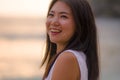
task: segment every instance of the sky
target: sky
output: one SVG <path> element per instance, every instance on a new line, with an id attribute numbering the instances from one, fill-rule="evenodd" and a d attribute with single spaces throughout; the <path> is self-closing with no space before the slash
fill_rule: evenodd
<path id="1" fill-rule="evenodd" d="M 0 0 L 0 16 L 8 17 L 9 16 L 38 16 L 45 15 L 47 11 L 49 4 L 50 0 Z"/>

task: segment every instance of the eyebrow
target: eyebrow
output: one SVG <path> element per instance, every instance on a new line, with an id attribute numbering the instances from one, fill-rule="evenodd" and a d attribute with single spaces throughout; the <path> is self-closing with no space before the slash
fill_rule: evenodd
<path id="1" fill-rule="evenodd" d="M 69 15 L 71 13 L 65 12 L 60 12 L 60 14 L 68 14 Z"/>
<path id="2" fill-rule="evenodd" d="M 64 11 L 58 13 L 61 14 L 68 14 L 69 15 L 71 13 Z M 55 11 L 49 11 L 49 13 L 55 13 Z"/>

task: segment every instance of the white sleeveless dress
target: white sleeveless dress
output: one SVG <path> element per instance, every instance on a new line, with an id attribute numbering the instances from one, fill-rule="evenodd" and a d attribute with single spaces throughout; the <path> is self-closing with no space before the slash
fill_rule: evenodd
<path id="1" fill-rule="evenodd" d="M 66 52 L 67 51 L 72 53 L 72 55 L 73 53 L 76 58 L 78 62 L 79 66 L 81 73 L 80 71 L 81 75 L 81 79 L 79 80 L 88 80 L 88 71 L 86 63 L 86 57 L 83 52 L 79 52 L 74 50 L 67 50 L 63 52 Z M 52 67 L 47 77 L 47 78 L 44 79 L 46 80 L 51 80 L 54 67 L 56 62 L 55 62 Z M 62 54 L 61 52 L 60 56 Z"/>

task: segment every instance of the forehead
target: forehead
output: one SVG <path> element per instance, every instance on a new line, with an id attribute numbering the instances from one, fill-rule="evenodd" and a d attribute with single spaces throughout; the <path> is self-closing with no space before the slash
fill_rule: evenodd
<path id="1" fill-rule="evenodd" d="M 71 11 L 70 7 L 64 2 L 60 1 L 57 1 L 52 7 L 50 10 L 50 11 L 61 12 L 61 11 L 68 12 L 70 13 Z"/>

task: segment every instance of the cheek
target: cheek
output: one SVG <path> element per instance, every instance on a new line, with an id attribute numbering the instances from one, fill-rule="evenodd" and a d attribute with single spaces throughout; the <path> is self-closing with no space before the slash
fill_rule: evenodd
<path id="1" fill-rule="evenodd" d="M 68 36 L 71 37 L 73 36 L 75 31 L 74 28 L 68 28 Z"/>
<path id="2" fill-rule="evenodd" d="M 48 26 L 50 24 L 52 20 L 49 18 L 47 18 L 46 23 Z"/>
<path id="3" fill-rule="evenodd" d="M 66 29 L 68 36 L 71 37 L 74 35 L 75 31 L 75 26 L 71 24 L 72 25 L 68 25 L 68 27 Z"/>
<path id="4" fill-rule="evenodd" d="M 46 27 L 47 33 L 49 28 L 50 23 L 51 22 L 47 20 L 46 23 Z"/>
<path id="5" fill-rule="evenodd" d="M 63 30 L 65 31 L 63 33 L 65 34 L 63 35 L 65 39 L 66 37 L 67 39 L 65 40 L 69 40 L 74 34 L 75 30 L 74 26 L 68 25 L 66 27 L 65 26 Z"/>
<path id="6" fill-rule="evenodd" d="M 73 34 L 75 31 L 75 24 L 74 23 L 70 21 L 71 22 L 65 22 L 67 23 L 63 22 L 64 27 L 63 27 L 68 33 Z"/>
<path id="7" fill-rule="evenodd" d="M 46 27 L 49 25 L 50 21 L 46 20 Z"/>

